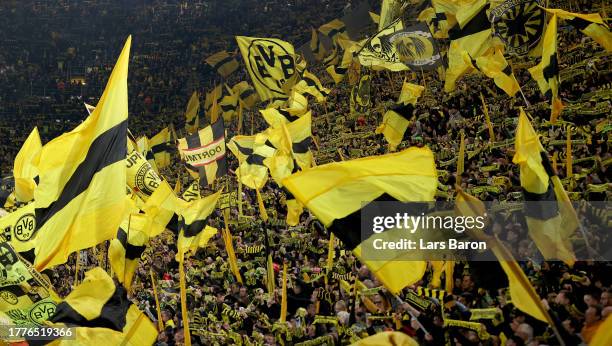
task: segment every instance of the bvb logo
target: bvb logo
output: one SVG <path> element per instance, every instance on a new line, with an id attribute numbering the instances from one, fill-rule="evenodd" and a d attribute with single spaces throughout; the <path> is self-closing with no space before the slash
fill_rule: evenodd
<path id="1" fill-rule="evenodd" d="M 248 48 L 248 67 L 253 73 L 256 79 L 264 86 L 272 92 L 284 94 L 282 87 L 285 82 L 296 73 L 294 57 L 288 50 L 276 41 L 268 39 L 254 39 L 250 44 Z"/>
<path id="2" fill-rule="evenodd" d="M 414 31 L 410 32 L 402 32 L 393 36 L 392 41 L 396 48 L 400 61 L 407 65 L 415 65 L 417 66 L 424 65 L 431 61 L 435 53 L 435 49 L 431 40 L 427 33 L 420 31 Z"/>
<path id="3" fill-rule="evenodd" d="M 3 290 L 4 291 L 0 291 L 0 297 L 8 303 L 12 305 L 16 305 L 18 302 L 18 297 L 13 293 L 12 292 Z"/>
<path id="4" fill-rule="evenodd" d="M 492 10 L 489 15 L 489 19 L 493 23 L 495 35 L 499 37 L 506 45 L 508 52 L 519 55 L 523 55 L 536 46 L 541 39 L 544 28 L 545 20 L 545 11 L 537 5 L 541 5 L 541 0 L 508 0 Z"/>
<path id="5" fill-rule="evenodd" d="M 14 227 L 13 231 L 16 238 L 20 241 L 26 241 L 30 239 L 34 233 L 36 228 L 36 220 L 34 214 L 26 214 L 19 218 Z"/>
<path id="6" fill-rule="evenodd" d="M 151 195 L 154 191 L 159 185 L 159 180 L 149 163 L 145 162 L 138 170 L 136 176 L 136 187 L 141 191 L 149 195 Z"/>
<path id="7" fill-rule="evenodd" d="M 56 304 L 52 302 L 48 301 L 41 301 L 33 306 L 30 311 L 29 315 L 31 320 L 40 325 L 54 315 L 56 308 Z"/>

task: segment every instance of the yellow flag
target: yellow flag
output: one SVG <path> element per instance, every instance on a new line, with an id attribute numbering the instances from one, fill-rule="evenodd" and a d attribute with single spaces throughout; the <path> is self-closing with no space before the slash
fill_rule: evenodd
<path id="1" fill-rule="evenodd" d="M 186 205 L 179 210 L 180 215 L 179 224 L 180 231 L 177 241 L 177 261 L 188 251 L 194 255 L 198 248 L 206 245 L 211 237 L 218 233 L 217 229 L 207 225 L 207 220 L 210 215 L 215 210 L 217 202 L 221 194 L 221 190 L 209 196 L 184 204 Z"/>
<path id="2" fill-rule="evenodd" d="M 612 51 L 612 34 L 606 24 L 598 13 L 590 14 L 582 14 L 569 12 L 561 9 L 544 9 L 549 13 L 556 15 L 558 18 L 568 20 L 570 24 L 571 24 L 582 32 L 590 37 L 599 44 L 603 46 L 605 50 L 609 52 Z"/>
<path id="3" fill-rule="evenodd" d="M 30 134 L 15 157 L 13 172 L 15 183 L 15 196 L 17 201 L 22 202 L 28 202 L 32 200 L 34 196 L 34 190 L 36 187 L 35 179 L 39 172 L 32 162 L 41 149 L 42 145 L 37 127 L 35 127 Z"/>
<path id="4" fill-rule="evenodd" d="M 559 68 L 557 54 L 557 15 L 553 13 L 543 38 L 542 53 L 540 63 L 529 69 L 531 76 L 537 83 L 541 92 L 547 97 L 551 99 L 551 112 L 550 123 L 555 123 L 563 108 L 563 104 L 558 95 L 560 83 Z"/>
<path id="5" fill-rule="evenodd" d="M 575 259 L 570 238 L 579 225 L 572 207 L 568 204 L 567 196 L 561 185 L 559 180 L 549 163 L 547 155 L 542 146 L 535 131 L 531 125 L 522 107 L 515 139 L 515 155 L 512 161 L 520 166 L 520 179 L 526 201 L 531 204 L 525 210 L 529 234 L 545 259 L 560 259 L 570 265 L 574 263 Z"/>
<path id="6" fill-rule="evenodd" d="M 260 38 L 241 36 L 236 36 L 236 39 L 252 82 L 262 101 L 286 100 L 287 96 L 283 89 L 285 82 L 289 81 L 297 72 L 296 67 L 294 47 L 289 43 L 279 39 L 271 38 Z"/>
<path id="7" fill-rule="evenodd" d="M 604 321 L 597 329 L 589 345 L 592 346 L 606 346 L 612 344 L 612 317 L 608 316 Z"/>
<path id="8" fill-rule="evenodd" d="M 512 97 L 521 89 L 514 75 L 510 66 L 504 57 L 503 51 L 500 47 L 496 47 L 489 53 L 481 56 L 476 59 L 476 67 L 488 77 L 493 79 L 496 85 L 510 96 Z"/>
<path id="9" fill-rule="evenodd" d="M 287 310 L 287 263 L 283 263 L 282 282 L 281 304 L 280 320 L 281 324 L 286 322 Z"/>
<path id="10" fill-rule="evenodd" d="M 397 103 L 402 104 L 409 104 L 416 105 L 417 100 L 421 96 L 423 91 L 425 87 L 417 85 L 411 83 L 403 82 L 402 89 L 399 97 Z"/>
<path id="11" fill-rule="evenodd" d="M 40 181 L 35 193 L 38 235 L 35 266 L 39 271 L 65 262 L 71 252 L 91 247 L 106 240 L 113 238 L 124 216 L 125 202 L 126 170 L 127 127 L 128 105 L 127 80 L 131 38 L 129 36 L 113 70 L 103 94 L 95 109 L 89 117 L 74 130 L 54 139 L 45 145 L 34 160 L 34 164 L 38 167 Z"/>
<path id="12" fill-rule="evenodd" d="M 192 133 L 196 132 L 199 127 L 199 120 L 198 113 L 200 105 L 198 91 L 194 91 L 188 102 L 187 107 L 185 114 L 185 126 L 187 133 Z"/>
<path id="13" fill-rule="evenodd" d="M 412 147 L 401 152 L 317 166 L 294 174 L 283 180 L 283 184 L 296 199 L 306 207 L 332 232 L 340 239 L 345 246 L 363 260 L 370 270 L 390 291 L 394 293 L 419 280 L 425 272 L 427 264 L 425 261 L 404 261 L 401 256 L 407 253 L 400 253 L 392 260 L 369 260 L 361 257 L 362 247 L 361 236 L 355 236 L 354 229 L 360 229 L 359 215 L 364 201 L 372 201 L 384 194 L 389 195 L 391 199 L 402 201 L 432 201 L 437 187 L 437 174 L 432 152 L 427 148 Z M 407 275 L 397 275 L 400 271 Z"/>
<path id="14" fill-rule="evenodd" d="M 378 134 L 382 133 L 389 144 L 389 151 L 395 151 L 402 140 L 407 129 L 411 122 L 410 120 L 413 112 L 413 106 L 409 104 L 406 106 L 400 106 L 388 111 L 384 114 L 382 123 L 381 123 L 374 132 Z"/>
<path id="15" fill-rule="evenodd" d="M 383 345 L 406 346 L 418 346 L 419 343 L 406 334 L 402 332 L 393 331 L 385 331 L 373 335 L 360 340 L 350 345 L 353 346 L 379 346 Z"/>
<path id="16" fill-rule="evenodd" d="M 487 241 L 489 247 L 499 261 L 508 279 L 511 298 L 514 306 L 520 310 L 544 322 L 552 323 L 550 317 L 544 308 L 535 290 L 522 270 L 512 255 L 496 237 L 486 236 L 482 234 L 483 239 Z M 483 202 L 465 192 L 459 188 L 456 203 L 456 212 L 461 215 L 468 216 L 481 216 L 486 214 L 486 210 Z M 477 235 L 479 231 L 471 233 Z"/>

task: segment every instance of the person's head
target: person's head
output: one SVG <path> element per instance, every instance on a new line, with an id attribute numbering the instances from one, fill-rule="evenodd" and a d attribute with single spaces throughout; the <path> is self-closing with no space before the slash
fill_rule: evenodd
<path id="1" fill-rule="evenodd" d="M 183 328 L 177 328 L 174 334 L 174 339 L 176 344 L 184 344 L 184 332 Z"/>
<path id="2" fill-rule="evenodd" d="M 577 332 L 579 328 L 579 324 L 577 320 L 572 318 L 570 318 L 563 321 L 562 324 L 564 328 L 568 333 L 573 334 Z"/>
<path id="3" fill-rule="evenodd" d="M 610 292 L 606 291 L 603 291 L 601 295 L 600 301 L 601 305 L 605 308 L 605 307 L 612 306 L 612 302 L 610 299 Z"/>
<path id="4" fill-rule="evenodd" d="M 474 285 L 471 275 L 464 275 L 462 279 L 461 288 L 464 292 L 465 291 L 473 289 Z"/>
<path id="5" fill-rule="evenodd" d="M 600 320 L 601 318 L 602 309 L 600 305 L 595 305 L 597 306 L 591 306 L 586 309 L 584 317 L 585 319 L 585 324 L 588 325 L 596 322 Z"/>
<path id="6" fill-rule="evenodd" d="M 585 304 L 590 307 L 593 306 L 597 305 L 599 304 L 599 300 L 594 294 L 588 293 L 584 295 L 583 299 Z"/>
<path id="7" fill-rule="evenodd" d="M 276 345 L 276 341 L 275 340 L 274 335 L 270 334 L 266 334 L 264 337 L 264 344 L 268 346 L 272 346 Z"/>
<path id="8" fill-rule="evenodd" d="M 519 336 L 525 343 L 529 342 L 533 337 L 533 327 L 526 323 L 521 323 L 515 332 L 515 335 Z"/>
<path id="9" fill-rule="evenodd" d="M 571 304 L 572 302 L 570 293 L 566 290 L 561 290 L 557 295 L 555 299 L 555 303 L 560 305 L 567 306 Z"/>
<path id="10" fill-rule="evenodd" d="M 161 316 L 162 314 L 162 321 L 164 322 L 168 322 L 166 321 L 173 319 L 172 312 L 168 310 L 163 310 Z"/>
<path id="11" fill-rule="evenodd" d="M 241 286 L 239 290 L 239 294 L 241 297 L 245 297 L 248 296 L 248 291 L 246 287 L 242 286 L 242 288 Z"/>
<path id="12" fill-rule="evenodd" d="M 343 311 L 347 311 L 347 307 L 345 302 L 341 300 L 339 301 L 337 301 L 334 305 L 334 311 L 337 313 Z"/>

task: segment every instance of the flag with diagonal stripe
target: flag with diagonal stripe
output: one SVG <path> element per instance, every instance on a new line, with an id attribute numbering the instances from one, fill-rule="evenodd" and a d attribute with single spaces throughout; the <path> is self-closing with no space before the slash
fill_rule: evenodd
<path id="1" fill-rule="evenodd" d="M 211 184 L 217 178 L 227 174 L 225 139 L 225 131 L 223 118 L 219 118 L 215 123 L 202 129 L 198 132 L 178 140 L 178 144 L 179 152 L 190 174 L 195 178 L 199 178 L 201 187 Z"/>

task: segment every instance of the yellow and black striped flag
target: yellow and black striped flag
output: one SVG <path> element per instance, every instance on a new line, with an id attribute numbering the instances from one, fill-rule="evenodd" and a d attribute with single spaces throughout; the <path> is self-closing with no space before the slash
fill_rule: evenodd
<path id="1" fill-rule="evenodd" d="M 310 46 L 310 48 L 314 56 L 317 61 L 321 61 L 325 55 L 327 51 L 323 45 L 323 43 L 319 38 L 319 32 L 313 28 L 312 27 Z"/>
<path id="2" fill-rule="evenodd" d="M 199 117 L 198 112 L 200 107 L 199 96 L 197 92 L 198 91 L 194 91 L 188 102 L 187 107 L 185 114 L 185 128 L 188 134 L 193 133 L 197 131 L 199 127 Z"/>
<path id="3" fill-rule="evenodd" d="M 330 91 L 328 88 L 323 87 L 319 79 L 313 74 L 306 70 L 304 70 L 301 80 L 294 86 L 294 90 L 302 94 L 309 94 L 314 97 L 320 103 L 324 102 Z"/>
<path id="4" fill-rule="evenodd" d="M 559 179 L 549 162 L 547 154 L 540 142 L 537 134 L 531 125 L 525 113 L 521 107 L 515 142 L 515 155 L 512 161 L 520 166 L 520 179 L 523 192 L 527 204 L 525 211 L 529 234 L 545 259 L 559 259 L 571 265 L 575 260 L 570 238 L 578 226 L 578 220 Z"/>
<path id="5" fill-rule="evenodd" d="M 213 109 L 215 104 L 219 104 L 222 98 L 223 91 L 222 89 L 222 85 L 218 85 L 206 94 L 205 101 L 204 105 L 206 114 L 205 113 L 206 119 L 210 122 L 215 122 L 211 119 L 215 119 L 219 116 L 217 115 L 218 109 Z"/>
<path id="6" fill-rule="evenodd" d="M 475 66 L 488 77 L 493 79 L 495 84 L 507 94 L 512 97 L 521 89 L 514 75 L 511 67 L 504 57 L 504 53 L 500 47 L 496 47 L 489 53 L 477 58 L 476 61 Z"/>
<path id="7" fill-rule="evenodd" d="M 405 287 L 418 281 L 426 271 L 427 261 L 403 261 L 406 252 L 398 252 L 393 259 L 369 261 L 367 257 L 362 256 L 362 243 L 376 234 L 371 230 L 362 230 L 372 235 L 362 239 L 361 224 L 361 212 L 364 201 L 369 202 L 388 200 L 406 202 L 433 201 L 437 185 L 437 174 L 433 153 L 427 148 L 412 147 L 401 152 L 317 166 L 294 174 L 283 180 L 283 184 L 293 195 L 296 199 L 312 212 L 325 227 L 336 235 L 348 249 L 352 250 L 370 270 L 392 293 L 396 293 Z M 402 229 L 396 235 L 392 229 L 386 232 L 389 237 L 400 237 L 405 234 Z"/>
<path id="8" fill-rule="evenodd" d="M 223 77 L 226 78 L 233 73 L 238 69 L 239 65 L 238 61 L 233 57 L 226 51 L 220 51 L 205 59 L 205 61 Z"/>
<path id="9" fill-rule="evenodd" d="M 561 9 L 546 9 L 547 12 L 557 15 L 558 18 L 567 20 L 570 24 L 586 35 L 590 37 L 596 42 L 604 47 L 605 50 L 609 52 L 612 51 L 612 34 L 606 24 L 598 13 L 590 14 L 582 14 L 569 12 Z"/>
<path id="10" fill-rule="evenodd" d="M 271 156 L 275 149 L 269 146 L 261 145 L 255 146 L 256 136 L 234 136 L 228 144 L 228 147 L 234 155 L 238 158 L 239 164 L 236 174 L 242 183 L 248 187 L 254 189 L 261 189 L 266 183 L 268 176 L 268 169 L 264 164 L 264 159 Z"/>
<path id="11" fill-rule="evenodd" d="M 346 31 L 346 25 L 342 20 L 338 19 L 334 19 L 334 20 L 322 25 L 317 30 L 324 35 L 330 40 L 332 41 L 332 45 L 337 45 L 338 38 L 348 38 Z"/>
<path id="12" fill-rule="evenodd" d="M 246 81 L 243 81 L 236 84 L 232 87 L 232 92 L 239 95 L 238 96 L 243 105 L 247 109 L 251 109 L 260 101 L 259 96 L 255 91 L 253 87 Z"/>
<path id="13" fill-rule="evenodd" d="M 126 289 L 114 283 L 111 277 L 100 266 L 86 272 L 84 281 L 73 290 L 57 307 L 55 314 L 49 320 L 54 327 L 67 326 L 76 327 L 75 338 L 72 343 L 82 345 L 109 344 L 134 346 L 145 345 L 151 345 L 155 342 L 158 332 L 155 325 L 128 299 Z M 60 345 L 64 341 L 58 340 Z"/>
<path id="14" fill-rule="evenodd" d="M 378 126 L 374 133 L 378 134 L 383 134 L 389 145 L 389 151 L 395 151 L 403 139 L 407 129 L 410 124 L 414 107 L 411 103 L 404 105 L 397 105 L 392 109 L 388 110 L 384 115 L 382 124 Z"/>
<path id="15" fill-rule="evenodd" d="M 177 240 L 177 249 L 176 260 L 181 261 L 187 251 L 194 255 L 198 248 L 204 246 L 212 236 L 219 232 L 216 228 L 208 226 L 208 218 L 215 209 L 220 196 L 221 196 L 221 190 L 213 194 L 186 204 L 179 212 L 179 234 Z"/>
<path id="16" fill-rule="evenodd" d="M 72 252 L 91 247 L 114 237 L 116 231 L 124 216 L 126 196 L 126 168 L 128 100 L 127 81 L 131 37 L 129 36 L 113 70 L 103 94 L 95 109 L 89 117 L 73 131 L 66 133 L 46 144 L 34 160 L 34 164 L 38 167 L 40 182 L 34 193 L 36 205 L 37 242 L 35 268 L 42 270 L 65 262 Z"/>
<path id="17" fill-rule="evenodd" d="M 450 92 L 454 90 L 456 81 L 462 76 L 470 70 L 471 66 L 469 59 L 466 59 L 466 54 L 473 59 L 476 59 L 483 55 L 491 46 L 491 41 L 492 29 L 486 13 L 489 5 L 484 2 L 478 2 L 478 6 L 467 5 L 464 12 L 468 12 L 465 19 L 456 27 L 449 31 L 449 39 L 451 40 L 448 52 L 448 65 L 444 88 L 445 92 Z"/>
<path id="18" fill-rule="evenodd" d="M 541 62 L 528 70 L 534 80 L 536 81 L 541 92 L 547 97 L 551 99 L 551 113 L 550 122 L 554 124 L 563 109 L 563 104 L 558 94 L 560 85 L 559 69 L 557 55 L 557 15 L 554 13 L 549 22 L 544 35 L 542 46 Z"/>
<path id="19" fill-rule="evenodd" d="M 217 178 L 227 174 L 225 135 L 225 131 L 223 118 L 219 118 L 216 122 L 197 132 L 184 138 L 178 139 L 178 146 L 179 152 L 191 176 L 198 180 L 199 177 L 201 186 L 206 186 L 210 184 Z"/>
<path id="20" fill-rule="evenodd" d="M 132 214 L 124 220 L 119 228 L 115 239 L 111 240 L 108 251 L 108 256 L 109 262 L 118 280 L 126 289 L 130 290 L 133 277 L 138 265 L 140 257 L 145 250 L 147 242 L 149 241 L 152 221 L 148 215 L 144 214 Z"/>
<path id="21" fill-rule="evenodd" d="M 171 153 L 174 147 L 172 139 L 171 132 L 167 126 L 149 140 L 149 148 L 153 155 L 155 165 L 160 169 L 164 168 L 170 165 L 171 161 Z M 150 161 L 149 157 L 146 158 Z"/>
<path id="22" fill-rule="evenodd" d="M 234 118 L 232 117 L 237 116 L 239 97 L 239 95 L 234 93 L 230 88 L 226 86 L 228 94 L 223 97 L 219 103 L 220 111 L 221 109 L 221 114 L 225 122 L 229 123 Z"/>
<path id="23" fill-rule="evenodd" d="M 34 190 L 37 185 L 37 169 L 32 163 L 33 158 L 38 154 L 42 147 L 41 141 L 37 127 L 35 127 L 30 134 L 15 157 L 13 171 L 15 190 L 15 196 L 16 200 L 23 203 L 31 201 L 34 196 Z"/>

